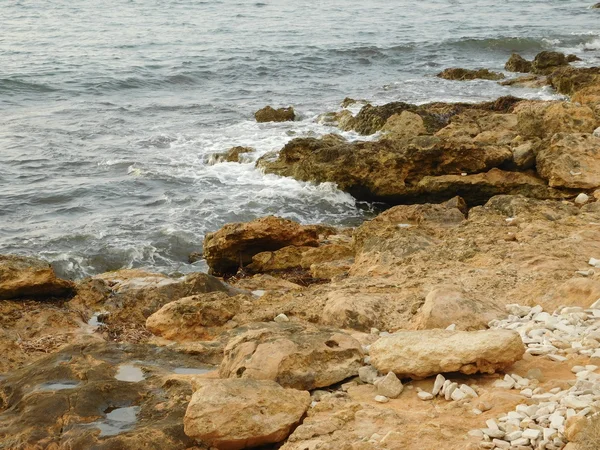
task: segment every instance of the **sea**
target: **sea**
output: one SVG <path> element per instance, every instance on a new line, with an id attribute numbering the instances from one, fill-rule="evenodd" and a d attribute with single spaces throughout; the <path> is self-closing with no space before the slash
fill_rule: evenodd
<path id="1" fill-rule="evenodd" d="M 278 150 L 294 137 L 319 136 L 340 130 L 316 122 L 320 113 L 339 110 L 344 97 L 366 99 L 376 105 L 396 100 L 420 104 L 433 101 L 479 102 L 505 95 L 544 99 L 561 98 L 550 90 L 503 87 L 492 81 L 455 82 L 434 77 L 446 67 L 485 68 L 501 71 L 512 51 L 528 58 L 545 49 L 577 54 L 585 65 L 600 65 L 600 10 L 590 8 L 594 0 L 261 0 L 51 0 L 0 0 L 0 252 L 34 256 L 50 261 L 60 276 L 75 279 L 122 268 L 140 268 L 174 275 L 207 270 L 204 260 L 189 264 L 188 254 L 201 250 L 204 236 L 230 222 L 245 221 L 272 214 L 303 222 L 353 226 L 372 216 L 377 205 L 361 204 L 329 183 L 317 185 L 265 174 L 254 167 L 258 157 Z M 266 105 L 295 107 L 297 121 L 284 123 L 256 123 L 252 113 Z M 248 146 L 256 149 L 241 163 L 217 162 L 213 156 L 234 146 Z M 342 133 L 348 140 L 373 139 L 350 133 Z"/>

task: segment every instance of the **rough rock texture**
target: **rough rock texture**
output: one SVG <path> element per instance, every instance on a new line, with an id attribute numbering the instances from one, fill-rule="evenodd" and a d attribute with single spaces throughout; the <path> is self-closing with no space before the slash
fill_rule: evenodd
<path id="1" fill-rule="evenodd" d="M 512 72 L 516 72 L 527 73 L 531 71 L 532 67 L 532 62 L 528 61 L 519 55 L 515 53 L 513 53 L 505 65 L 505 70 Z"/>
<path id="2" fill-rule="evenodd" d="M 180 449 L 191 448 L 195 442 L 184 434 L 183 420 L 186 408 L 193 390 L 187 376 L 177 375 L 174 370 L 182 368 L 208 371 L 210 367 L 202 363 L 202 355 L 187 355 L 170 349 L 146 345 L 131 345 L 97 342 L 90 344 L 69 346 L 12 373 L 0 381 L 0 443 L 6 449 L 112 449 L 137 450 L 141 448 L 156 449 Z M 121 365 L 131 366 L 139 377 L 136 382 L 115 379 Z"/>
<path id="3" fill-rule="evenodd" d="M 70 281 L 60 279 L 56 277 L 54 271 L 48 263 L 38 259 L 13 255 L 0 255 L 0 299 L 35 298 L 40 299 L 56 297 L 65 297 L 73 295 L 75 291 L 75 285 Z"/>
<path id="4" fill-rule="evenodd" d="M 532 70 L 534 73 L 545 74 L 552 72 L 555 69 L 560 66 L 568 65 L 567 57 L 563 53 L 550 51 L 543 51 L 536 55 L 533 61 L 532 66 Z"/>
<path id="5" fill-rule="evenodd" d="M 220 367 L 220 374 L 222 378 L 234 377 L 276 381 L 284 387 L 312 390 L 316 388 L 329 386 L 357 374 L 362 364 L 362 350 L 360 344 L 346 333 L 336 330 L 292 323 L 261 323 L 239 328 L 226 346 L 223 361 Z"/>
<path id="6" fill-rule="evenodd" d="M 467 332 L 463 331 L 431 330 L 421 331 L 399 331 L 390 336 L 381 338 L 370 347 L 371 364 L 381 372 L 386 373 L 391 371 L 402 377 L 428 377 L 439 373 L 456 372 L 471 374 L 479 372 L 490 373 L 505 369 L 522 358 L 525 351 L 523 343 L 518 333 L 504 330 Z"/>
<path id="7" fill-rule="evenodd" d="M 256 150 L 250 147 L 236 146 L 223 153 L 216 154 L 214 157 L 215 162 L 235 162 L 237 163 L 242 162 L 242 155 L 254 152 Z"/>
<path id="8" fill-rule="evenodd" d="M 501 73 L 489 71 L 488 69 L 478 69 L 474 70 L 458 68 L 448 68 L 443 71 L 437 75 L 438 77 L 449 80 L 472 80 L 476 79 L 495 80 L 500 80 L 505 78 L 503 74 Z"/>
<path id="9" fill-rule="evenodd" d="M 545 102 L 534 101 L 530 102 L 524 102 L 516 108 L 518 120 L 518 131 L 523 136 L 546 138 L 562 132 L 571 133 L 581 132 L 586 133 L 591 133 L 596 127 L 598 120 L 595 116 L 593 111 L 587 106 L 583 106 L 565 102 Z"/>
<path id="10" fill-rule="evenodd" d="M 231 296 L 223 292 L 215 292 L 206 294 L 187 297 L 168 303 L 146 320 L 146 328 L 154 335 L 177 341 L 211 340 L 225 328 L 223 328 L 239 311 L 242 303 L 249 298 L 243 295 Z"/>
<path id="11" fill-rule="evenodd" d="M 194 392 L 184 418 L 185 432 L 188 436 L 222 450 L 235 450 L 254 447 L 283 441 L 300 421 L 311 403 L 310 392 L 284 388 L 272 381 L 241 379 L 228 379 L 226 380 L 205 380 L 199 383 L 199 388 Z"/>
<path id="12" fill-rule="evenodd" d="M 378 324 L 378 318 L 382 310 L 382 305 L 386 298 L 371 293 L 367 294 L 358 293 L 354 295 L 343 292 L 332 292 L 327 296 L 327 300 L 323 310 L 322 323 L 341 328 L 348 328 L 363 331 L 367 331 Z"/>
<path id="13" fill-rule="evenodd" d="M 421 309 L 416 318 L 416 326 L 420 329 L 430 329 L 439 328 L 443 329 L 454 324 L 458 330 L 465 330 L 469 331 L 486 329 L 490 321 L 506 316 L 505 310 L 489 300 L 484 301 L 472 296 L 460 289 L 452 286 L 441 286 L 429 292 Z"/>
<path id="14" fill-rule="evenodd" d="M 572 95 L 585 88 L 596 87 L 600 84 L 600 67 L 582 68 L 576 68 L 568 66 L 563 66 L 554 70 L 548 77 L 552 87 L 556 89 L 560 93 L 567 95 Z"/>
<path id="15" fill-rule="evenodd" d="M 592 189 L 600 186 L 600 139 L 590 134 L 573 133 L 569 134 L 561 133 L 554 136 L 549 146 L 543 148 L 538 152 L 536 160 L 538 171 L 543 178 L 547 179 L 550 186 L 573 188 Z"/>
<path id="16" fill-rule="evenodd" d="M 265 122 L 278 122 L 293 121 L 295 118 L 295 113 L 293 108 L 291 107 L 275 109 L 270 106 L 267 106 L 257 111 L 254 115 L 256 120 L 258 123 Z"/>
<path id="17" fill-rule="evenodd" d="M 427 130 L 421 116 L 409 111 L 404 111 L 399 114 L 395 114 L 389 118 L 387 120 L 382 128 L 383 132 L 387 133 L 389 137 L 396 139 L 411 138 L 421 135 L 427 134 Z"/>
<path id="18" fill-rule="evenodd" d="M 214 274 L 234 274 L 238 269 L 251 263 L 253 256 L 261 252 L 277 250 L 289 246 L 317 246 L 320 232 L 324 231 L 325 227 L 311 226 L 303 226 L 293 221 L 272 216 L 268 216 L 248 223 L 235 223 L 226 225 L 216 232 L 207 234 L 204 241 L 203 254 L 209 266 Z"/>

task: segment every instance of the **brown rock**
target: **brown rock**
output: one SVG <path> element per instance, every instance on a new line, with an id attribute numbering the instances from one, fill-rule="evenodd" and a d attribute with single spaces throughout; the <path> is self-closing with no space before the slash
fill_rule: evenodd
<path id="1" fill-rule="evenodd" d="M 51 266 L 46 262 L 35 258 L 12 255 L 0 255 L 0 299 L 34 298 L 39 299 L 46 299 L 54 297 L 66 297 L 75 294 L 75 285 L 70 281 L 64 280 L 57 278 Z"/>
<path id="2" fill-rule="evenodd" d="M 203 254 L 213 274 L 231 274 L 236 272 L 238 268 L 251 264 L 253 256 L 266 251 L 274 251 L 289 246 L 317 246 L 320 228 L 315 226 L 303 226 L 293 221 L 272 216 L 268 216 L 246 223 L 235 223 L 226 225 L 216 232 L 207 234 L 204 241 Z"/>
<path id="3" fill-rule="evenodd" d="M 525 348 L 518 333 L 506 330 L 466 331 L 425 330 L 421 331 L 401 331 L 380 339 L 370 346 L 371 364 L 380 372 L 385 373 L 392 371 L 401 377 L 407 376 L 420 378 L 448 372 L 461 372 L 466 374 L 481 373 L 493 373 L 497 370 L 503 370 L 522 358 Z"/>
<path id="4" fill-rule="evenodd" d="M 550 145 L 540 150 L 537 155 L 537 170 L 541 177 L 547 180 L 549 185 L 553 187 L 559 187 L 589 189 L 600 187 L 600 138 L 587 134 L 574 133 L 570 134 L 564 133 L 558 133 L 552 139 Z"/>
<path id="5" fill-rule="evenodd" d="M 302 262 L 303 254 L 312 247 L 300 246 L 302 247 L 288 246 L 281 249 L 270 252 L 262 252 L 257 254 L 252 257 L 252 263 L 246 267 L 252 272 L 257 273 L 261 273 L 273 271 L 283 271 L 298 268 L 302 266 Z"/>
<path id="6" fill-rule="evenodd" d="M 206 443 L 220 450 L 235 450 L 256 447 L 283 441 L 300 421 L 311 402 L 309 392 L 283 388 L 273 381 L 241 379 L 229 379 L 227 380 L 203 380 L 198 389 L 193 395 L 184 418 L 185 433 L 192 438 Z"/>
<path id="7" fill-rule="evenodd" d="M 223 362 L 220 367 L 220 376 L 224 378 L 249 378 L 261 380 L 273 380 L 285 387 L 311 390 L 316 388 L 329 386 L 352 376 L 356 376 L 362 364 L 362 350 L 359 342 L 341 331 L 312 326 L 304 326 L 293 323 L 260 323 L 241 328 L 236 330 L 237 335 L 230 340 L 225 349 Z"/>
<path id="8" fill-rule="evenodd" d="M 469 331 L 486 329 L 490 321 L 506 316 L 505 310 L 490 301 L 485 301 L 471 297 L 462 290 L 452 286 L 441 286 L 429 292 L 415 322 L 418 329 L 444 329 L 453 324 L 457 325 L 455 329 Z"/>
<path id="9" fill-rule="evenodd" d="M 322 319 L 322 323 L 341 328 L 347 328 L 362 331 L 369 331 L 371 328 L 379 325 L 379 318 L 385 298 L 371 293 L 358 293 L 354 294 L 343 292 L 329 292 L 323 312 Z"/>
<path id="10" fill-rule="evenodd" d="M 242 155 L 254 152 L 256 150 L 250 147 L 236 146 L 223 153 L 216 154 L 214 158 L 216 162 L 236 162 L 238 163 L 242 161 Z"/>
<path id="11" fill-rule="evenodd" d="M 520 88 L 541 88 L 549 85 L 548 77 L 537 75 L 527 75 L 523 76 L 520 76 L 516 78 L 503 81 L 498 84 L 505 86 L 510 86 Z"/>
<path id="12" fill-rule="evenodd" d="M 574 416 L 567 419 L 565 425 L 565 436 L 569 442 L 578 442 L 582 432 L 589 426 L 589 418 L 585 417 Z"/>
<path id="13" fill-rule="evenodd" d="M 548 78 L 552 87 L 562 94 L 571 95 L 584 88 L 600 84 L 600 67 L 582 68 L 576 68 L 568 66 L 561 66 L 552 71 Z"/>
<path id="14" fill-rule="evenodd" d="M 231 296 L 223 292 L 216 292 L 206 294 L 187 297 L 168 303 L 146 320 L 146 327 L 152 334 L 171 340 L 180 341 L 201 340 L 211 340 L 223 330 L 223 326 L 238 313 L 242 302 L 247 298 L 243 295 Z"/>
<path id="15" fill-rule="evenodd" d="M 459 81 L 468 80 L 480 79 L 491 80 L 497 80 L 504 79 L 504 75 L 500 73 L 496 72 L 489 71 L 488 69 L 479 69 L 473 70 L 458 68 L 448 68 L 442 72 L 437 75 L 438 77 L 449 80 L 461 80 Z"/>
<path id="16" fill-rule="evenodd" d="M 566 56 L 562 53 L 558 52 L 547 51 L 543 51 L 536 55 L 533 61 L 532 66 L 532 72 L 542 74 L 547 74 L 551 72 L 556 68 L 560 66 L 563 66 L 568 64 Z"/>
<path id="17" fill-rule="evenodd" d="M 595 116 L 593 111 L 588 107 L 565 102 L 551 104 L 546 110 L 543 118 L 543 122 L 546 134 L 551 136 L 556 133 L 562 132 L 567 133 L 592 133 L 598 124 L 598 120 Z"/>
<path id="18" fill-rule="evenodd" d="M 399 114 L 395 114 L 388 119 L 382 129 L 382 131 L 386 132 L 388 136 L 395 139 L 412 138 L 420 135 L 427 134 L 427 131 L 422 118 L 417 114 L 408 111 L 404 111 Z"/>
<path id="19" fill-rule="evenodd" d="M 256 121 L 260 123 L 269 122 L 278 122 L 293 121 L 295 118 L 295 113 L 293 108 L 291 107 L 275 109 L 270 106 L 266 106 L 255 113 L 255 117 Z"/>
<path id="20" fill-rule="evenodd" d="M 517 54 L 513 53 L 505 65 L 505 70 L 512 72 L 518 72 L 527 73 L 531 71 L 532 67 L 532 63 L 524 58 Z"/>

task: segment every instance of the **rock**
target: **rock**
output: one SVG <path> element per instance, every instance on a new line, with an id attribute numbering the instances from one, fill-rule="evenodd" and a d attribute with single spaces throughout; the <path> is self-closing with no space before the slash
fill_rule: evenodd
<path id="1" fill-rule="evenodd" d="M 505 86 L 510 86 L 520 88 L 524 88 L 537 89 L 542 88 L 549 85 L 547 77 L 540 75 L 536 75 L 532 74 L 530 75 L 526 75 L 511 79 L 499 82 L 500 85 Z"/>
<path id="2" fill-rule="evenodd" d="M 584 89 L 588 89 L 594 92 L 600 82 L 600 67 L 576 68 L 569 66 L 563 66 L 554 69 L 548 78 L 552 87 L 562 94 L 569 95 L 575 94 L 579 91 L 583 91 Z"/>
<path id="3" fill-rule="evenodd" d="M 537 153 L 537 169 L 540 176 L 548 180 L 549 186 L 585 189 L 592 189 L 600 187 L 600 138 L 588 134 L 574 133 L 570 134 L 559 133 L 552 138 L 550 145 L 543 148 Z"/>
<path id="4" fill-rule="evenodd" d="M 186 435 L 220 449 L 233 450 L 256 447 L 283 441 L 300 421 L 311 403 L 309 392 L 283 388 L 273 381 L 242 379 L 229 379 L 225 380 L 202 380 L 199 389 L 195 391 L 185 414 L 184 423 Z"/>
<path id="5" fill-rule="evenodd" d="M 565 435 L 566 439 L 570 442 L 578 442 L 581 434 L 586 428 L 588 425 L 588 419 L 584 417 L 578 416 L 574 416 L 567 419 L 565 425 Z"/>
<path id="6" fill-rule="evenodd" d="M 594 279 L 582 278 L 572 278 L 558 286 L 554 293 L 548 294 L 543 298 L 541 303 L 547 311 L 553 311 L 560 306 L 579 306 L 585 308 L 589 308 L 594 302 L 600 298 L 600 281 Z"/>
<path id="7" fill-rule="evenodd" d="M 293 108 L 291 107 L 275 109 L 270 106 L 267 106 L 257 111 L 254 115 L 256 120 L 256 121 L 260 123 L 269 122 L 278 122 L 293 121 L 295 118 L 295 113 Z"/>
<path id="8" fill-rule="evenodd" d="M 423 391 L 419 392 L 418 391 L 417 395 L 420 399 L 425 401 L 430 400 L 431 400 L 435 397 L 433 395 L 427 392 Z"/>
<path id="9" fill-rule="evenodd" d="M 382 129 L 383 132 L 387 133 L 389 137 L 396 139 L 411 138 L 421 135 L 427 134 L 427 130 L 421 117 L 417 114 L 408 111 L 404 111 L 399 114 L 395 114 L 388 119 Z"/>
<path id="10" fill-rule="evenodd" d="M 401 382 L 393 372 L 389 372 L 385 377 L 379 379 L 374 382 L 378 394 L 393 399 L 397 398 L 403 390 L 403 386 Z"/>
<path id="11" fill-rule="evenodd" d="M 171 340 L 179 341 L 212 340 L 218 334 L 223 331 L 223 326 L 238 313 L 242 303 L 247 297 L 242 295 L 232 297 L 223 292 L 216 292 L 206 294 L 187 297 L 168 303 L 146 320 L 146 328 L 155 335 Z"/>
<path id="12" fill-rule="evenodd" d="M 516 108 L 518 120 L 518 127 L 519 133 L 523 136 L 544 138 L 545 137 L 551 137 L 557 133 L 592 133 L 597 122 L 593 111 L 587 106 L 576 105 L 572 103 L 562 102 L 524 102 Z"/>
<path id="13" fill-rule="evenodd" d="M 280 314 L 279 314 L 274 318 L 274 322 L 279 323 L 284 323 L 289 322 L 289 319 L 287 315 L 282 313 Z"/>
<path id="14" fill-rule="evenodd" d="M 597 3 L 593 5 L 589 8 L 594 9 L 600 9 L 600 3 Z"/>
<path id="15" fill-rule="evenodd" d="M 327 299 L 322 316 L 322 323 L 341 328 L 348 328 L 363 331 L 368 331 L 379 323 L 379 318 L 382 308 L 382 302 L 385 300 L 380 296 L 369 294 L 351 294 L 341 291 L 328 293 Z"/>
<path id="16" fill-rule="evenodd" d="M 272 322 L 251 325 L 238 328 L 226 346 L 223 361 L 220 367 L 220 376 L 224 378 L 247 378 L 276 381 L 283 386 L 310 390 L 331 385 L 358 374 L 358 370 L 362 365 L 363 353 L 360 343 L 345 333 L 327 328 L 300 325 L 295 323 L 277 323 Z"/>
<path id="17" fill-rule="evenodd" d="M 18 299 L 23 298 L 34 299 L 48 299 L 56 297 L 61 298 L 72 296 L 75 292 L 75 285 L 73 282 L 57 278 L 53 269 L 47 262 L 33 258 L 14 255 L 0 255 L 0 300 L 5 299 Z"/>
<path id="18" fill-rule="evenodd" d="M 558 52 L 547 51 L 543 51 L 536 55 L 533 61 L 532 66 L 532 72 L 540 74 L 546 74 L 550 72 L 554 69 L 560 66 L 566 65 L 568 64 L 566 56 L 562 53 Z"/>
<path id="19" fill-rule="evenodd" d="M 593 134 L 595 137 L 599 137 L 600 139 L 600 127 L 599 127 L 594 130 Z"/>
<path id="20" fill-rule="evenodd" d="M 373 367 L 369 365 L 368 366 L 364 366 L 359 369 L 358 371 L 358 375 L 360 379 L 363 383 L 372 384 L 373 384 L 378 376 L 378 374 L 377 370 Z"/>
<path id="21" fill-rule="evenodd" d="M 437 75 L 438 77 L 449 80 L 461 80 L 459 81 L 468 80 L 480 79 L 491 80 L 497 80 L 504 79 L 504 75 L 500 73 L 496 72 L 489 71 L 488 69 L 479 69 L 473 70 L 458 68 L 448 68 L 442 72 Z"/>
<path id="22" fill-rule="evenodd" d="M 427 294 L 425 301 L 415 320 L 418 329 L 445 328 L 454 323 L 457 329 L 467 331 L 486 329 L 489 321 L 505 316 L 504 310 L 492 302 L 471 298 L 461 289 L 451 286 L 442 286 L 434 289 Z"/>
<path id="23" fill-rule="evenodd" d="M 303 226 L 293 221 L 272 216 L 268 216 L 246 223 L 235 223 L 226 225 L 216 232 L 207 234 L 204 241 L 203 254 L 213 274 L 234 274 L 238 269 L 251 263 L 254 256 L 261 252 L 278 250 L 288 246 L 317 246 L 320 230 L 319 226 Z"/>
<path id="24" fill-rule="evenodd" d="M 213 163 L 222 162 L 234 162 L 238 163 L 242 162 L 242 155 L 254 152 L 256 150 L 250 147 L 236 146 L 223 153 L 219 153 L 213 156 L 212 161 Z"/>
<path id="25" fill-rule="evenodd" d="M 374 400 L 379 403 L 385 403 L 389 402 L 389 398 L 385 397 L 387 396 L 380 395 L 378 395 L 374 397 Z"/>
<path id="26" fill-rule="evenodd" d="M 579 205 L 583 205 L 587 203 L 589 201 L 589 197 L 588 195 L 584 193 L 580 193 L 575 199 L 574 202 Z"/>
<path id="27" fill-rule="evenodd" d="M 274 271 L 284 271 L 299 268 L 302 266 L 302 255 L 312 247 L 305 246 L 297 246 L 291 245 L 274 251 L 262 252 L 257 254 L 252 257 L 252 263 L 247 266 L 248 270 L 254 273 L 264 273 Z"/>
<path id="28" fill-rule="evenodd" d="M 513 149 L 513 160 L 516 166 L 520 170 L 527 170 L 532 168 L 535 166 L 536 156 L 534 149 L 536 147 L 534 143 L 530 141 L 528 141 L 514 148 Z"/>
<path id="29" fill-rule="evenodd" d="M 461 372 L 469 375 L 477 372 L 490 373 L 504 369 L 521 359 L 524 353 L 524 346 L 518 333 L 504 330 L 471 332 L 439 330 L 426 330 L 422 331 L 399 331 L 388 337 L 383 337 L 371 345 L 370 353 L 372 365 L 379 371 L 385 373 L 391 371 L 402 377 L 407 376 L 420 378 L 446 372 Z"/>
<path id="30" fill-rule="evenodd" d="M 532 62 L 528 61 L 519 55 L 515 53 L 513 53 L 505 65 L 505 70 L 512 72 L 518 72 L 527 73 L 531 71 L 532 67 Z"/>
<path id="31" fill-rule="evenodd" d="M 345 261 L 354 256 L 354 252 L 349 242 L 347 243 L 335 243 L 323 244 L 315 248 L 308 248 L 302 255 L 300 266 L 305 269 L 311 268 L 315 264 L 322 264 L 337 261 Z"/>

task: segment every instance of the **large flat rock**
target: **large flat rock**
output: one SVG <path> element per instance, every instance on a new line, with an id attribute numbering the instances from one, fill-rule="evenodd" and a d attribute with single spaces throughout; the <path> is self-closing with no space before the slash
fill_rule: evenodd
<path id="1" fill-rule="evenodd" d="M 400 376 L 421 378 L 448 372 L 461 372 L 469 375 L 478 372 L 491 373 L 506 368 L 522 358 L 525 350 L 523 343 L 518 333 L 505 330 L 490 330 L 469 332 L 434 329 L 419 331 L 401 331 L 380 339 L 370 346 L 371 364 L 382 373 L 393 372 Z"/>

